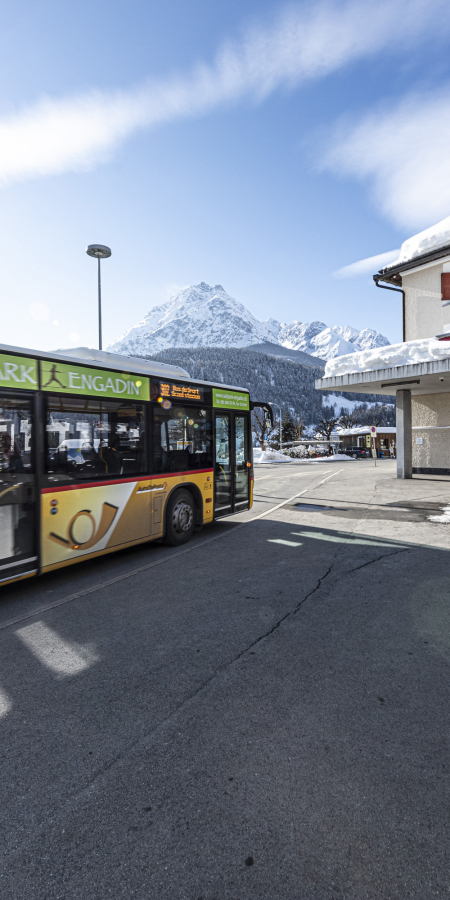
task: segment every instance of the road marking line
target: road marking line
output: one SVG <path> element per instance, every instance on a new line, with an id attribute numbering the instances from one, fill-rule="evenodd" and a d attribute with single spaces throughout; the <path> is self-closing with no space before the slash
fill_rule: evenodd
<path id="1" fill-rule="evenodd" d="M 304 472 L 300 472 L 302 473 L 284 473 L 289 477 L 305 477 L 305 476 L 310 473 Z M 263 480 L 265 480 L 269 478 L 273 478 L 274 476 L 272 473 L 271 475 L 260 477 L 262 478 L 256 477 L 255 478 L 255 484 Z"/>
<path id="2" fill-rule="evenodd" d="M 279 544 L 291 547 L 295 547 L 302 546 L 303 544 L 299 542 L 295 542 L 287 540 L 281 539 L 268 539 L 268 542 Z"/>
<path id="3" fill-rule="evenodd" d="M 242 528 L 276 511 L 311 490 L 317 489 L 327 481 L 339 473 L 342 469 L 335 471 L 314 486 L 310 485 L 301 492 L 294 495 L 254 517 L 238 524 L 237 526 L 224 533 L 219 534 L 165 557 L 110 579 L 88 588 L 83 589 L 60 600 L 42 607 L 25 615 L 17 617 L 0 624 L 0 631 L 26 620 L 39 616 L 43 613 L 90 594 L 129 578 L 188 553 L 196 550 L 214 541 L 224 538 Z"/>
<path id="4" fill-rule="evenodd" d="M 376 540 L 376 538 L 372 540 L 367 540 L 360 538 L 354 536 L 354 533 L 349 533 L 347 537 L 343 537 L 331 535 L 326 535 L 319 532 L 292 532 L 291 534 L 295 536 L 301 536 L 305 538 L 310 538 L 329 542 L 344 543 L 354 545 L 372 546 L 389 548 L 397 545 L 402 542 L 396 541 L 392 543 L 388 543 Z"/>

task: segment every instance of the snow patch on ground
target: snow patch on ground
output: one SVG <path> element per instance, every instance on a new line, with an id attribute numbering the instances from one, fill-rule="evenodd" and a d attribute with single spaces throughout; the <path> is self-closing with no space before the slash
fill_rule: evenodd
<path id="1" fill-rule="evenodd" d="M 337 453 L 332 456 L 317 457 L 312 460 L 312 462 L 337 462 L 350 461 L 355 462 L 356 460 L 355 458 L 344 454 Z"/>
<path id="2" fill-rule="evenodd" d="M 287 456 L 282 452 L 275 450 L 268 449 L 263 451 L 259 448 L 255 448 L 253 452 L 253 460 L 254 464 L 258 464 L 268 462 L 293 462 L 294 460 Z"/>
<path id="3" fill-rule="evenodd" d="M 345 454 L 335 454 L 332 456 L 298 459 L 300 458 L 292 458 L 279 451 L 274 450 L 270 450 L 263 451 L 259 448 L 255 448 L 253 454 L 253 460 L 254 464 L 258 464 L 270 462 L 278 462 L 301 463 L 330 462 L 355 461 L 355 459 Z"/>
<path id="4" fill-rule="evenodd" d="M 450 522 L 450 506 L 442 508 L 442 515 L 429 516 L 427 517 L 429 521 L 433 522 L 449 524 Z"/>
<path id="5" fill-rule="evenodd" d="M 425 361 L 438 360 L 450 357 L 450 342 L 444 341 L 440 342 L 435 338 L 427 338 L 396 344 L 386 347 L 349 354 L 328 361 L 325 368 L 324 378 L 349 373 L 353 373 L 409 365 Z"/>

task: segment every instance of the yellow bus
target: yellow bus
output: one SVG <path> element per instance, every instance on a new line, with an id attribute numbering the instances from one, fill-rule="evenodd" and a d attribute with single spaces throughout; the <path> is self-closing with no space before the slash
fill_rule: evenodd
<path id="1" fill-rule="evenodd" d="M 45 353 L 0 344 L 0 583 L 9 583 L 147 541 L 161 539 L 172 545 L 182 544 L 207 522 L 251 508 L 253 497 L 251 414 L 252 406 L 264 406 L 271 417 L 269 405 L 251 402 L 248 390 L 192 380 L 183 368 L 86 348 Z"/>

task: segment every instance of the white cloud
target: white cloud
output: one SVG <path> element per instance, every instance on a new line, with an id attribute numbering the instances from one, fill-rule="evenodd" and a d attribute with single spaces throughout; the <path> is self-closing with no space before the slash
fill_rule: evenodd
<path id="1" fill-rule="evenodd" d="M 351 176 L 371 182 L 376 204 L 389 219 L 400 227 L 423 228 L 447 216 L 450 210 L 450 85 L 446 85 L 438 92 L 411 95 L 395 106 L 379 110 L 365 117 L 357 124 L 333 136 L 324 163 L 327 168 L 346 176 Z"/>
<path id="2" fill-rule="evenodd" d="M 76 332 L 71 332 L 69 335 L 69 340 L 71 344 L 75 344 L 79 341 L 80 337 L 78 333 Z"/>
<path id="3" fill-rule="evenodd" d="M 339 269 L 333 273 L 334 277 L 341 278 L 350 278 L 368 274 L 374 274 L 381 268 L 396 260 L 400 253 L 400 249 L 390 251 L 367 258 L 345 266 Z"/>
<path id="4" fill-rule="evenodd" d="M 29 312 L 31 316 L 35 321 L 42 322 L 46 321 L 49 317 L 50 313 L 50 309 L 45 303 L 39 302 L 34 302 L 29 308 Z"/>
<path id="5" fill-rule="evenodd" d="M 201 64 L 186 74 L 147 84 L 128 91 L 105 92 L 95 91 L 61 99 L 43 98 L 33 106 L 0 119 L 0 181 L 5 184 L 15 180 L 86 169 L 107 158 L 115 147 L 135 131 L 182 118 L 201 115 L 221 104 L 235 102 L 245 97 L 261 100 L 280 87 L 293 88 L 309 79 L 323 77 L 354 61 L 386 51 L 396 54 L 433 33 L 436 41 L 450 26 L 446 0 L 379 0 L 370 4 L 362 0 L 323 0 L 314 4 L 304 4 L 285 11 L 271 27 L 255 29 L 239 42 L 229 43 L 222 47 L 212 64 Z"/>

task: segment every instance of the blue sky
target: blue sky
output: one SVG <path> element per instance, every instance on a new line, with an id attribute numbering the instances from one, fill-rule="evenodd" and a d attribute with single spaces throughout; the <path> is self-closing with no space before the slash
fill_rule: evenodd
<path id="1" fill-rule="evenodd" d="M 103 264 L 104 347 L 180 287 L 199 282 L 220 283 L 260 319 L 313 320 L 379 329 L 392 341 L 401 340 L 401 305 L 395 294 L 375 290 L 371 277 L 378 265 L 354 277 L 335 277 L 335 271 L 359 260 L 396 249 L 409 236 L 450 214 L 450 107 L 449 68 L 450 17 L 444 0 L 386 0 L 369 3 L 357 0 L 286 4 L 251 0 L 136 2 L 16 2 L 3 9 L 0 43 L 0 290 L 2 305 L 1 342 L 43 349 L 96 344 L 96 263 L 84 254 L 87 243 L 100 242 L 110 245 L 114 255 Z"/>

